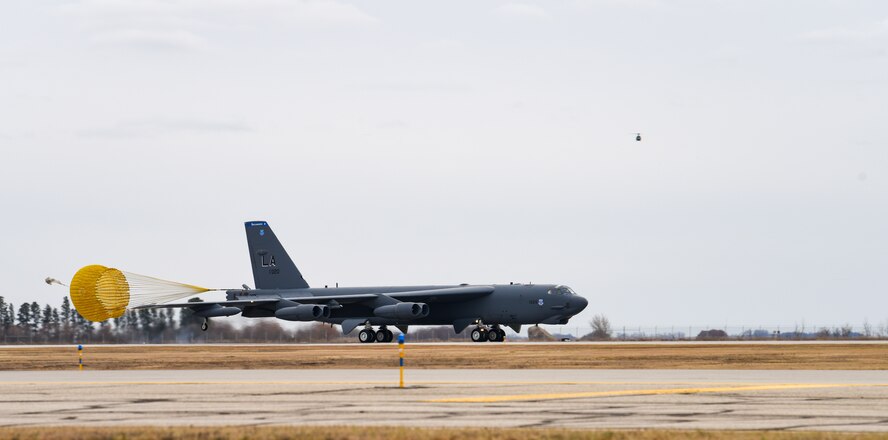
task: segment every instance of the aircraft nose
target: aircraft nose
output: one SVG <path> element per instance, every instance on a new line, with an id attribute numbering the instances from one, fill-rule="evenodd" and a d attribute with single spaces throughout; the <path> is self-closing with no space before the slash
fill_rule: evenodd
<path id="1" fill-rule="evenodd" d="M 588 300 L 583 297 L 579 296 L 577 299 L 578 304 L 577 307 L 577 313 L 578 313 L 584 310 L 588 305 Z"/>

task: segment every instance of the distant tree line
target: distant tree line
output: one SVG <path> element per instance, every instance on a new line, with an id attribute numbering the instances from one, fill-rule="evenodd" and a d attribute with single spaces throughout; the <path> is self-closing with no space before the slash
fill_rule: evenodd
<path id="1" fill-rule="evenodd" d="M 243 342 L 248 343 L 271 342 L 300 342 L 304 341 L 325 342 L 336 342 L 343 338 L 337 328 L 332 328 L 328 325 L 318 324 L 296 329 L 286 329 L 273 320 L 259 320 L 253 325 L 239 326 L 220 320 L 212 322 L 210 331 L 204 332 L 200 328 L 204 320 L 195 316 L 187 309 L 150 309 L 128 310 L 123 316 L 98 323 L 91 322 L 83 318 L 72 306 L 68 297 L 64 297 L 59 308 L 49 304 L 41 305 L 36 302 L 19 304 L 18 308 L 0 295 L 0 344 L 56 344 L 79 343 L 178 343 L 201 342 Z"/>
<path id="2" fill-rule="evenodd" d="M 17 309 L 14 304 L 6 302 L 4 297 L 0 295 L 0 341 L 7 342 L 17 342 L 40 343 L 62 340 L 70 340 L 93 331 L 92 323 L 82 318 L 72 307 L 67 297 L 63 299 L 61 307 L 57 308 L 47 304 L 43 306 L 36 302 L 20 304 Z"/>
<path id="3" fill-rule="evenodd" d="M 355 335 L 342 336 L 339 327 L 321 323 L 315 323 L 295 328 L 285 328 L 275 319 L 256 319 L 248 325 L 237 325 L 223 319 L 211 320 L 209 331 L 204 332 L 200 328 L 205 319 L 193 315 L 188 309 L 150 309 L 128 310 L 123 316 L 98 323 L 87 321 L 78 314 L 67 297 L 63 298 L 60 308 L 35 302 L 22 304 L 17 307 L 0 296 L 0 344 L 58 344 L 81 343 L 286 343 L 313 342 L 355 342 Z M 411 332 L 411 339 L 428 341 L 449 340 L 463 340 L 465 335 L 456 335 L 451 326 L 418 328 Z"/>
<path id="4" fill-rule="evenodd" d="M 865 320 L 862 326 L 857 331 L 849 324 L 838 326 L 821 326 L 811 330 L 806 329 L 805 324 L 796 324 L 795 328 L 789 331 L 758 329 L 744 329 L 735 333 L 729 333 L 727 329 L 711 328 L 703 328 L 695 335 L 690 332 L 675 332 L 675 327 L 670 331 L 659 332 L 655 326 L 653 333 L 645 333 L 640 328 L 636 331 L 627 332 L 625 326 L 622 332 L 616 332 L 606 316 L 600 314 L 594 316 L 589 323 L 591 332 L 577 338 L 582 341 L 628 340 L 632 341 L 685 340 L 717 341 L 722 340 L 816 340 L 883 339 L 888 338 L 888 321 L 877 327 Z M 576 339 L 574 335 L 570 334 L 564 335 L 555 333 L 546 337 L 539 337 L 535 339 L 542 340 Z"/>

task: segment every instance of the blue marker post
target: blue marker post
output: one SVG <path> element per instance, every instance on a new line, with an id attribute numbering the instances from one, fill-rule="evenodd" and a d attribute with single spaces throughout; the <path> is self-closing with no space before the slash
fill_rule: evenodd
<path id="1" fill-rule="evenodd" d="M 405 337 L 403 333 L 398 336 L 399 355 L 400 369 L 400 383 L 399 387 L 404 389 L 404 347 Z"/>
<path id="2" fill-rule="evenodd" d="M 79 370 L 83 371 L 83 348 L 82 344 L 77 346 L 79 358 Z"/>

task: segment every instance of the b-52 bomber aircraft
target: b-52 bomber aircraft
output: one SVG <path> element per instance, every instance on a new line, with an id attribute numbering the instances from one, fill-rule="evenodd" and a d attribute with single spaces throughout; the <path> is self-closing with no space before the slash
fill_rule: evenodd
<path id="1" fill-rule="evenodd" d="M 350 334 L 357 326 L 363 326 L 357 336 L 361 343 L 391 342 L 394 334 L 387 327 L 392 326 L 406 333 L 409 325 L 451 325 L 458 334 L 472 325 L 471 338 L 474 342 L 502 342 L 505 337 L 504 324 L 519 333 L 522 324 L 566 324 L 570 318 L 583 310 L 589 303 L 567 286 L 545 284 L 467 285 L 311 288 L 308 284 L 265 220 L 245 222 L 246 234 L 256 289 L 226 290 L 227 300 L 216 302 L 196 302 L 149 305 L 143 308 L 188 307 L 196 315 L 206 319 L 201 329 L 208 330 L 208 318 L 240 314 L 249 318 L 271 317 L 291 321 L 317 321 L 340 325 L 344 334 Z"/>

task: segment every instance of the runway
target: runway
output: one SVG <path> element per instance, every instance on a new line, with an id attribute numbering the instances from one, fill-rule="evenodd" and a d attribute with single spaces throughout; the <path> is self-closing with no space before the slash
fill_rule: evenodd
<path id="1" fill-rule="evenodd" d="M 0 426 L 89 425 L 287 425 L 291 424 L 607 428 L 837 430 L 848 431 L 888 431 L 888 371 L 682 370 L 407 370 L 407 389 L 397 388 L 398 369 L 336 370 L 261 370 L 0 371 Z"/>

